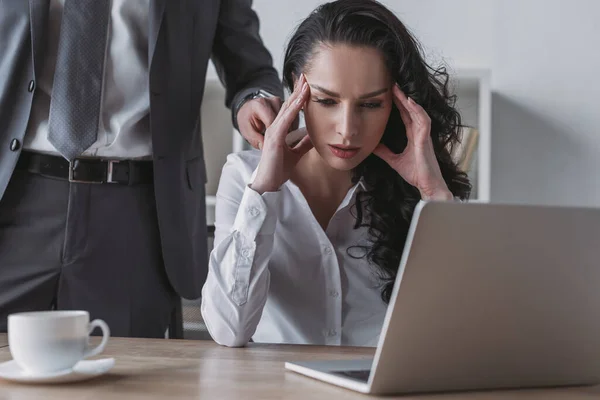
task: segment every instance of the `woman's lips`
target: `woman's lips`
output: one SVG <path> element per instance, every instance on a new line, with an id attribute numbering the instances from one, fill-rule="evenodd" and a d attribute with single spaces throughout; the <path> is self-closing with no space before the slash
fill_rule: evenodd
<path id="1" fill-rule="evenodd" d="M 329 147 L 334 156 L 344 159 L 348 159 L 353 157 L 359 152 L 360 148 L 355 147 L 339 146 L 329 145 Z"/>

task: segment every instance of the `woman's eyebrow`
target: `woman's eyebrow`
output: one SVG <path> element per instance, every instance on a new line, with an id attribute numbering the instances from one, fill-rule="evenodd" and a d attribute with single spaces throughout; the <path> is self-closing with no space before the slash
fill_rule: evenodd
<path id="1" fill-rule="evenodd" d="M 336 97 L 337 98 L 341 97 L 340 94 L 322 87 L 314 84 L 309 86 L 312 86 L 310 87 L 316 89 L 321 92 L 332 97 Z M 387 92 L 389 90 L 388 88 L 384 88 L 373 92 L 367 93 L 363 95 L 360 96 L 359 99 L 364 99 L 374 97 L 383 93 Z"/>
<path id="2" fill-rule="evenodd" d="M 339 98 L 340 96 L 339 94 L 330 90 L 324 88 L 318 85 L 313 85 L 315 84 L 311 85 L 310 86 L 310 87 L 316 89 L 321 92 L 330 96 Z"/>
<path id="3" fill-rule="evenodd" d="M 359 97 L 359 99 L 364 99 L 374 97 L 378 95 L 382 94 L 388 91 L 390 89 L 386 88 L 384 88 L 373 92 L 365 94 Z"/>

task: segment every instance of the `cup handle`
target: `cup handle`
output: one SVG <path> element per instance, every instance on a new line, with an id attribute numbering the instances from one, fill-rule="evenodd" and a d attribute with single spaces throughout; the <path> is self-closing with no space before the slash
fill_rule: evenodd
<path id="1" fill-rule="evenodd" d="M 95 328 L 98 327 L 102 330 L 103 336 L 101 343 L 97 346 L 93 348 L 87 348 L 84 354 L 84 358 L 86 358 L 100 354 L 104 349 L 107 343 L 110 336 L 110 330 L 108 326 L 102 319 L 97 319 L 92 321 L 89 325 L 88 335 L 92 333 Z"/>

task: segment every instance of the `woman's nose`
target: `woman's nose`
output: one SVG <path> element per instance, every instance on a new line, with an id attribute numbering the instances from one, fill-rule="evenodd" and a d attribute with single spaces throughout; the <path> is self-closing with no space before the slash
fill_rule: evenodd
<path id="1" fill-rule="evenodd" d="M 355 112 L 349 107 L 344 107 L 339 117 L 340 119 L 338 125 L 338 134 L 339 134 L 346 139 L 349 139 L 357 135 L 358 131 Z"/>

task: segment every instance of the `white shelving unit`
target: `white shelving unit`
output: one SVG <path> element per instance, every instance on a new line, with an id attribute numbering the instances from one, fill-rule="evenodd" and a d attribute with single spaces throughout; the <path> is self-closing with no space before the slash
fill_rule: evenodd
<path id="1" fill-rule="evenodd" d="M 487 69 L 457 68 L 451 75 L 451 84 L 454 88 L 454 92 L 457 96 L 457 105 L 461 113 L 463 124 L 476 128 L 479 132 L 479 136 L 474 165 L 472 178 L 473 190 L 472 200 L 490 202 L 491 155 L 491 71 Z"/>

